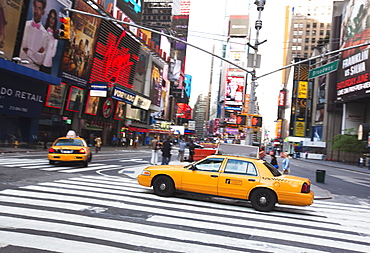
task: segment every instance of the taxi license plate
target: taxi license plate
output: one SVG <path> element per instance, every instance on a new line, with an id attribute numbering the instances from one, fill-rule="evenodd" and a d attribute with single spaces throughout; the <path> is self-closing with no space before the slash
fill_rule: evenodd
<path id="1" fill-rule="evenodd" d="M 63 153 L 69 154 L 73 152 L 72 150 L 61 150 L 62 154 Z"/>

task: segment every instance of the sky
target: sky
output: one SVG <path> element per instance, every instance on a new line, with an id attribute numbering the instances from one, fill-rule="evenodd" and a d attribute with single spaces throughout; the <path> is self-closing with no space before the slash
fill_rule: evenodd
<path id="1" fill-rule="evenodd" d="M 219 36 L 226 33 L 225 20 L 225 15 L 250 15 L 251 35 L 251 44 L 254 45 L 256 34 L 256 30 L 254 24 L 258 17 L 257 7 L 254 3 L 254 0 L 216 0 L 206 0 L 198 1 L 196 0 L 191 2 L 190 13 L 188 42 L 211 52 L 214 44 L 220 44 L 219 40 L 223 40 L 227 37 Z M 284 45 L 283 40 L 285 16 L 285 8 L 288 4 L 289 0 L 278 0 L 280 1 L 267 0 L 265 7 L 261 14 L 262 28 L 259 33 L 259 42 L 266 40 L 268 41 L 258 46 L 258 53 L 261 54 L 261 67 L 255 70 L 257 77 L 283 67 L 283 51 Z M 257 100 L 263 120 L 264 127 L 269 133 L 269 138 L 275 135 L 275 121 L 277 118 L 277 102 L 279 90 L 283 87 L 282 82 L 282 73 L 280 72 L 266 76 L 257 80 L 258 86 L 256 89 Z M 186 74 L 192 75 L 192 94 L 190 100 L 190 105 L 193 106 L 199 94 L 207 92 L 210 82 L 211 60 L 211 56 L 188 46 L 187 51 L 186 66 L 185 70 Z M 221 56 L 219 51 L 214 53 Z M 247 81 L 250 82 L 250 76 Z"/>

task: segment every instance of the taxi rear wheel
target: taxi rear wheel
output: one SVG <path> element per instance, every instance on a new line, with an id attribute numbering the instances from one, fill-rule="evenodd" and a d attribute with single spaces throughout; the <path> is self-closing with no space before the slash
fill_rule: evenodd
<path id="1" fill-rule="evenodd" d="M 83 167 L 88 167 L 88 161 L 83 161 L 82 164 Z"/>
<path id="2" fill-rule="evenodd" d="M 155 179 L 153 183 L 153 189 L 156 195 L 162 196 L 165 197 L 173 196 L 175 192 L 175 189 L 174 184 L 171 178 L 167 176 L 160 176 L 156 178 Z"/>
<path id="3" fill-rule="evenodd" d="M 252 192 L 250 200 L 254 209 L 258 211 L 268 212 L 272 210 L 275 206 L 277 199 L 275 193 L 268 189 L 257 189 Z"/>
<path id="4" fill-rule="evenodd" d="M 49 160 L 49 164 L 51 165 L 55 165 L 56 162 L 51 160 Z"/>

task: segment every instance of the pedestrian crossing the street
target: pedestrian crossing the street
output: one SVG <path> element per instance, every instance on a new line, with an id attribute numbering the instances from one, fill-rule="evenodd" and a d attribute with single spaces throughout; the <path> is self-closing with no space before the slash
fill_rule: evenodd
<path id="1" fill-rule="evenodd" d="M 91 171 L 95 171 L 103 169 L 121 169 L 124 167 L 122 163 L 129 162 L 137 164 L 149 164 L 148 162 L 142 159 L 130 158 L 126 159 L 120 159 L 118 163 L 114 165 L 109 165 L 102 163 L 98 162 L 94 162 L 90 163 L 88 167 L 81 168 L 77 162 L 75 165 L 70 164 L 63 166 L 61 166 L 65 164 L 51 165 L 49 164 L 47 159 L 30 159 L 8 158 L 0 158 L 0 166 L 17 168 L 35 170 L 50 171 L 66 173 L 78 173 Z"/>
<path id="2" fill-rule="evenodd" d="M 200 201 L 196 198 L 182 196 L 167 198 L 157 197 L 149 188 L 139 186 L 134 178 L 116 176 L 86 175 L 0 191 L 0 249 L 10 247 L 17 249 L 25 248 L 53 252 L 198 252 L 370 252 L 369 232 L 370 220 L 370 207 L 365 205 L 354 205 L 316 200 L 312 206 L 306 207 L 286 206 L 278 205 L 274 211 L 266 213 L 256 211 L 246 202 L 215 198 L 210 201 Z"/>

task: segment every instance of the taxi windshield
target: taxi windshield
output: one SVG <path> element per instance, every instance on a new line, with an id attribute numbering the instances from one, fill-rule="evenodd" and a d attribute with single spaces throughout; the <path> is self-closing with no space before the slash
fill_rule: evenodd
<path id="1" fill-rule="evenodd" d="M 83 143 L 81 139 L 59 139 L 55 144 L 55 146 L 83 146 Z"/>

